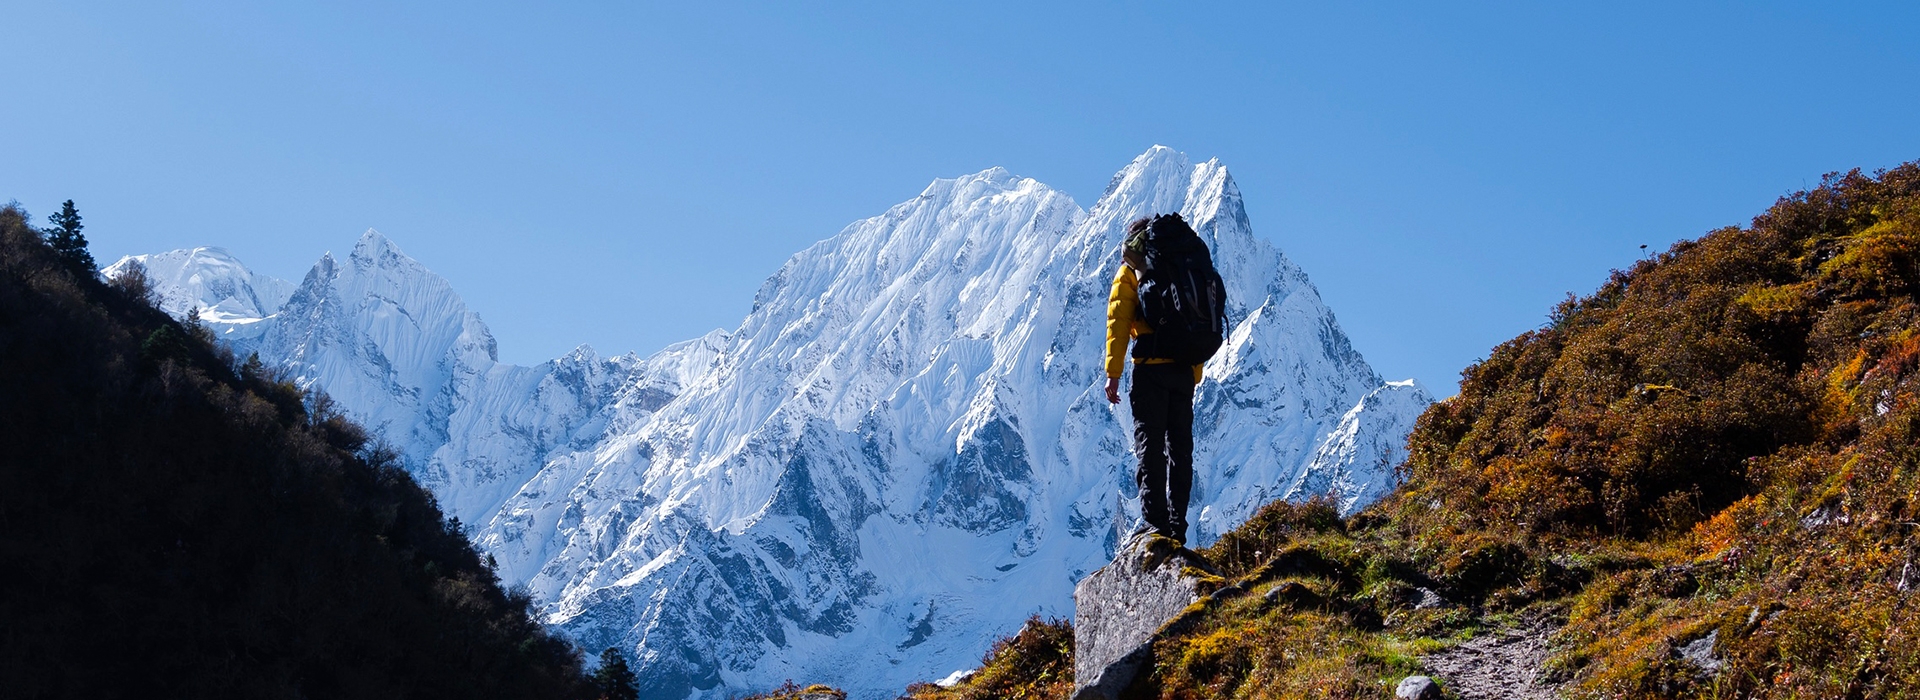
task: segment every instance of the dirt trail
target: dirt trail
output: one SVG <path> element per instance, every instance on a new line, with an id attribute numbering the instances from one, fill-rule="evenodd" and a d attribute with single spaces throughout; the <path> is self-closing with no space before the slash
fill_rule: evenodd
<path id="1" fill-rule="evenodd" d="M 1423 658 L 1424 665 L 1450 693 L 1466 700 L 1553 700 L 1558 697 L 1557 686 L 1544 679 L 1544 665 L 1550 654 L 1548 640 L 1553 628 L 1543 623 L 1530 626 L 1492 632 Z"/>

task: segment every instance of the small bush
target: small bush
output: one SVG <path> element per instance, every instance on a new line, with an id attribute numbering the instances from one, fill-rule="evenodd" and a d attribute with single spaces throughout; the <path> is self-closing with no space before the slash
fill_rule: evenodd
<path id="1" fill-rule="evenodd" d="M 981 667 L 957 685 L 948 688 L 928 683 L 914 684 L 907 689 L 906 697 L 921 700 L 1063 700 L 1070 697 L 1073 687 L 1073 629 L 1071 623 L 1063 620 L 1046 620 L 1034 615 L 1016 635 L 997 641 L 982 660 Z"/>
<path id="2" fill-rule="evenodd" d="M 1245 575 L 1279 552 L 1296 538 L 1331 532 L 1344 532 L 1345 526 L 1334 500 L 1328 497 L 1317 497 L 1304 502 L 1275 501 L 1262 507 L 1244 524 L 1224 534 L 1213 545 L 1201 550 L 1201 554 L 1231 576 Z"/>

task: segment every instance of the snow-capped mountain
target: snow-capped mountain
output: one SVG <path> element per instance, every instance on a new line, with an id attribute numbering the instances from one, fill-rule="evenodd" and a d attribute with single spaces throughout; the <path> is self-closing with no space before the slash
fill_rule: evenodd
<path id="1" fill-rule="evenodd" d="M 642 417 L 672 396 L 686 376 L 684 357 L 697 362 L 722 333 L 682 343 L 643 360 L 632 354 L 603 359 L 585 345 L 561 358 L 529 368 L 499 363 L 492 334 L 444 280 L 404 253 L 377 230 L 366 231 L 343 262 L 325 254 L 298 285 L 255 274 L 220 248 L 204 248 L 125 258 L 102 272 L 111 278 L 136 260 L 144 265 L 165 310 L 182 317 L 193 310 L 242 356 L 252 353 L 288 371 L 304 388 L 319 389 L 401 454 L 418 479 L 433 490 L 445 511 L 467 523 L 481 524 L 557 450 L 586 449 L 617 421 L 603 410 Z M 274 299 L 271 308 L 254 300 Z"/>
<path id="2" fill-rule="evenodd" d="M 256 337 L 265 328 L 257 323 L 284 305 L 295 289 L 292 283 L 265 275 L 254 274 L 223 248 L 201 247 L 155 254 L 126 257 L 102 271 L 103 276 L 113 279 L 135 263 L 143 266 L 150 278 L 156 281 L 154 289 L 159 307 L 174 316 L 185 318 L 191 312 L 228 342 Z"/>
<path id="3" fill-rule="evenodd" d="M 1158 146 L 1123 168 L 1090 211 L 1056 190 L 997 168 L 932 184 L 918 196 L 796 254 L 764 284 L 739 328 L 673 346 L 651 357 L 598 358 L 588 348 L 531 369 L 496 363 L 491 336 L 446 284 L 371 231 L 343 265 L 325 257 L 245 346 L 319 387 L 401 449 L 409 465 L 469 527 L 508 581 L 529 586 L 551 621 L 591 650 L 616 645 L 632 652 L 648 697 L 723 696 L 792 679 L 839 684 L 861 697 L 891 697 L 908 683 L 972 666 L 989 643 L 1032 614 L 1069 615 L 1074 582 L 1106 561 L 1135 516 L 1125 406 L 1109 407 L 1100 390 L 1104 310 L 1124 224 L 1147 213 L 1181 211 L 1211 247 L 1230 296 L 1231 335 L 1196 394 L 1195 539 L 1205 543 L 1269 500 L 1332 493 L 1351 509 L 1386 492 L 1413 420 L 1431 399 L 1413 382 L 1383 382 L 1352 349 L 1303 273 L 1250 228 L 1237 187 L 1217 160 L 1198 164 Z"/>

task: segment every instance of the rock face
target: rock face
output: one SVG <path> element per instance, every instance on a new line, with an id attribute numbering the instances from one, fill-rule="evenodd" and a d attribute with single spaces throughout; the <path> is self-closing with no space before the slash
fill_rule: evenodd
<path id="1" fill-rule="evenodd" d="M 1696 668 L 1702 678 L 1709 678 L 1718 674 L 1724 665 L 1723 660 L 1714 652 L 1718 641 L 1718 630 L 1716 629 L 1705 636 L 1694 640 L 1675 650 L 1679 658 Z"/>
<path id="2" fill-rule="evenodd" d="M 1274 499 L 1332 495 L 1351 510 L 1390 490 L 1406 434 L 1430 397 L 1413 382 L 1384 382 L 1353 349 L 1304 272 L 1252 229 L 1239 190 L 1223 165 L 1155 146 L 1121 170 L 1091 209 L 1042 183 L 996 168 L 931 184 L 917 196 L 799 252 L 765 282 L 741 325 L 643 357 L 579 351 L 531 368 L 497 362 L 492 335 L 445 281 L 370 230 L 346 257 L 323 257 L 291 293 L 227 260 L 191 251 L 148 263 L 158 282 L 234 326 L 227 342 L 331 397 L 388 444 L 497 564 L 502 579 L 530 591 L 548 622 L 591 650 L 615 645 L 630 653 L 647 698 L 731 698 L 797 678 L 834 684 L 860 700 L 894 697 L 903 686 L 973 666 L 991 644 L 1033 614 L 1064 615 L 1077 582 L 1110 559 L 1136 516 L 1127 406 L 1108 406 L 1100 392 L 1105 305 L 1125 224 L 1147 213 L 1181 212 L 1210 246 L 1229 293 L 1230 334 L 1196 391 L 1192 537 L 1204 545 Z"/>
<path id="3" fill-rule="evenodd" d="M 1162 537 L 1137 538 L 1116 554 L 1115 559 L 1080 582 L 1074 592 L 1075 610 L 1075 700 L 1114 700 L 1123 691 L 1150 656 L 1151 642 L 1161 628 L 1205 595 L 1219 580 L 1216 568 L 1198 554 Z"/>

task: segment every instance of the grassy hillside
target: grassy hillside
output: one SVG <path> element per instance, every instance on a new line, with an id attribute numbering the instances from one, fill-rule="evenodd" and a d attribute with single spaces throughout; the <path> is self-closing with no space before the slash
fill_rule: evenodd
<path id="1" fill-rule="evenodd" d="M 1426 572 L 1456 577 L 1477 554 L 1506 552 L 1464 599 L 1485 595 L 1494 610 L 1562 597 L 1568 625 L 1556 664 L 1584 694 L 1611 696 L 1903 697 L 1920 694 L 1920 649 L 1911 627 L 1900 623 L 1915 576 L 1907 564 L 1915 543 L 1910 506 L 1920 488 L 1920 378 L 1920 166 L 1910 164 L 1876 176 L 1830 176 L 1820 188 L 1784 199 L 1746 228 L 1719 230 L 1615 276 L 1594 295 L 1562 304 L 1549 326 L 1504 344 L 1464 374 L 1461 395 L 1428 411 L 1411 439 L 1407 486 L 1375 512 L 1386 537 L 1401 543 Z M 1724 667 L 1708 681 L 1676 657 L 1674 647 L 1713 632 Z"/>
<path id="2" fill-rule="evenodd" d="M 1206 551 L 1255 595 L 1210 603 L 1156 647 L 1154 671 L 1133 688 L 1140 698 L 1391 697 L 1394 681 L 1421 668 L 1419 657 L 1496 628 L 1536 625 L 1554 629 L 1548 671 L 1574 697 L 1920 697 L 1920 633 L 1910 601 L 1920 575 L 1920 309 L 1920 166 L 1911 164 L 1875 175 L 1829 176 L 1819 188 L 1783 199 L 1747 227 L 1718 230 L 1615 274 L 1595 293 L 1561 303 L 1545 326 L 1508 341 L 1463 373 L 1460 395 L 1432 406 L 1412 433 L 1402 488 L 1369 510 L 1342 521 L 1321 504 L 1274 504 Z M 915 695 L 970 697 L 965 687 Z"/>
<path id="3" fill-rule="evenodd" d="M 589 698 L 576 651 L 534 622 L 526 597 L 506 593 L 454 524 L 446 523 L 431 499 L 355 426 L 279 380 L 216 351 L 206 331 L 177 323 L 151 306 L 139 278 L 101 284 L 84 265 L 57 255 L 11 206 L 0 210 L 0 498 L 0 660 L 0 685 L 6 697 Z"/>

